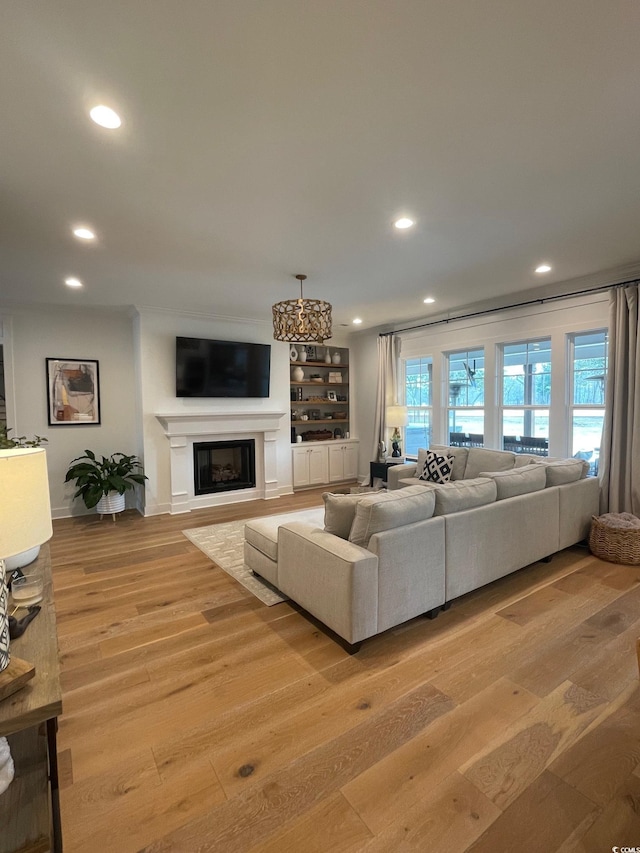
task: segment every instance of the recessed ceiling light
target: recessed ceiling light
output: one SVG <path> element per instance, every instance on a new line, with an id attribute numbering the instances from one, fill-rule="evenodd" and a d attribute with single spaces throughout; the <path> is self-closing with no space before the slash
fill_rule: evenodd
<path id="1" fill-rule="evenodd" d="M 72 288 L 79 288 L 83 286 L 82 282 L 78 279 L 74 277 L 70 277 L 65 279 L 65 284 Z"/>
<path id="2" fill-rule="evenodd" d="M 431 304 L 435 302 L 435 299 L 431 297 L 427 297 L 422 301 L 426 304 Z"/>
<path id="3" fill-rule="evenodd" d="M 535 269 L 535 273 L 543 274 L 551 271 L 551 266 L 545 263 L 540 265 Z"/>
<path id="4" fill-rule="evenodd" d="M 116 112 L 110 108 L 104 105 L 98 105 L 90 110 L 90 116 L 93 121 L 104 128 L 111 129 L 116 129 L 120 127 L 122 123 L 120 118 Z"/>
<path id="5" fill-rule="evenodd" d="M 396 228 L 401 230 L 409 228 L 414 225 L 414 221 L 408 218 L 399 218 L 394 224 Z"/>
<path id="6" fill-rule="evenodd" d="M 352 322 L 357 325 L 362 324 L 362 322 L 363 322 L 361 318 L 354 318 Z"/>
<path id="7" fill-rule="evenodd" d="M 78 227 L 73 229 L 73 234 L 78 238 L 84 240 L 94 240 L 96 235 L 91 229 L 84 227 Z"/>

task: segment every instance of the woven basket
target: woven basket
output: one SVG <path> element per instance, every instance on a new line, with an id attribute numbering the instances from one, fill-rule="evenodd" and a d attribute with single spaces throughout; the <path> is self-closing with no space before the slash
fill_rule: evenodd
<path id="1" fill-rule="evenodd" d="M 640 528 L 617 528 L 600 522 L 598 518 L 593 515 L 589 539 L 589 548 L 596 557 L 611 562 L 628 565 L 640 565 Z"/>

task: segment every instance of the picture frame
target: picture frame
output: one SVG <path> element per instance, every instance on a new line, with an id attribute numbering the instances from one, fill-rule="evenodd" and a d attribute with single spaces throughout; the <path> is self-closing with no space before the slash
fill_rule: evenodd
<path id="1" fill-rule="evenodd" d="M 335 391 L 328 391 L 327 394 L 327 400 L 333 402 L 338 402 L 337 397 L 337 395 Z"/>
<path id="2" fill-rule="evenodd" d="M 46 358 L 48 426 L 76 426 L 99 425 L 101 420 L 99 384 L 99 361 L 92 359 L 62 358 Z"/>

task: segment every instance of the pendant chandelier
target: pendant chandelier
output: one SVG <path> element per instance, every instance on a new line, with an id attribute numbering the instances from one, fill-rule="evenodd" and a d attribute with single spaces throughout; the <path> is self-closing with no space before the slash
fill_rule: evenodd
<path id="1" fill-rule="evenodd" d="M 332 320 L 331 316 L 332 306 L 323 300 L 304 298 L 302 290 L 306 275 L 299 274 L 294 277 L 300 281 L 300 298 L 287 300 L 276 303 L 272 307 L 274 331 L 274 339 L 287 342 L 314 343 L 321 344 L 332 336 L 331 325 Z"/>

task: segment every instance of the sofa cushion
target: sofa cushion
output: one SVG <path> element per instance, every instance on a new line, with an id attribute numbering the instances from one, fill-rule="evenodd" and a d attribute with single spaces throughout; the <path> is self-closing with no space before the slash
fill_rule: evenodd
<path id="1" fill-rule="evenodd" d="M 322 497 L 325 505 L 324 522 L 324 530 L 343 539 L 347 540 L 355 517 L 357 504 L 363 499 L 363 494 L 342 494 L 324 493 Z"/>
<path id="2" fill-rule="evenodd" d="M 546 475 L 546 486 L 556 486 L 574 482 L 586 477 L 589 469 L 589 465 L 586 461 L 579 459 L 568 459 L 552 462 L 548 462 L 543 465 Z"/>
<path id="3" fill-rule="evenodd" d="M 530 464 L 543 462 L 545 457 L 538 456 L 533 454 L 517 453 L 514 467 L 518 468 L 526 466 Z"/>
<path id="4" fill-rule="evenodd" d="M 467 464 L 465 470 L 464 479 L 473 479 L 478 477 L 480 473 L 486 471 L 499 471 L 510 470 L 514 468 L 516 459 L 516 454 L 509 451 L 502 451 L 483 448 L 470 448 L 468 452 Z"/>
<path id="5" fill-rule="evenodd" d="M 455 457 L 447 455 L 440 455 L 433 451 L 429 450 L 426 454 L 425 462 L 421 471 L 419 471 L 419 479 L 430 482 L 439 483 L 446 483 L 451 479 L 452 469 Z"/>
<path id="6" fill-rule="evenodd" d="M 469 449 L 465 448 L 432 444 L 429 449 L 434 452 L 440 455 L 453 456 L 454 460 L 451 481 L 464 479 Z"/>
<path id="7" fill-rule="evenodd" d="M 479 476 L 494 479 L 497 489 L 497 500 L 501 500 L 544 489 L 546 484 L 545 466 L 533 463 L 527 466 L 514 468 L 510 471 L 494 472 L 484 472 Z"/>
<path id="8" fill-rule="evenodd" d="M 432 517 L 435 504 L 433 487 L 426 484 L 416 485 L 390 492 L 384 491 L 364 498 L 357 503 L 355 516 L 348 540 L 366 548 L 372 535 L 382 531 L 403 526 Z"/>
<path id="9" fill-rule="evenodd" d="M 496 502 L 497 488 L 495 483 L 492 479 L 484 478 L 474 478 L 474 479 L 448 483 L 433 486 L 435 497 L 435 505 L 434 516 L 440 516 Z"/>

